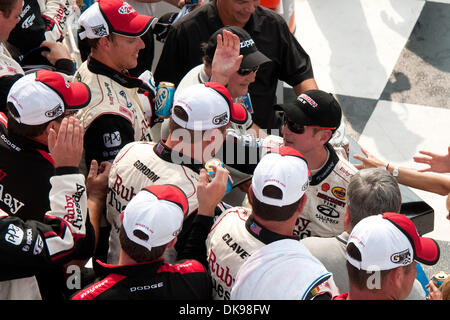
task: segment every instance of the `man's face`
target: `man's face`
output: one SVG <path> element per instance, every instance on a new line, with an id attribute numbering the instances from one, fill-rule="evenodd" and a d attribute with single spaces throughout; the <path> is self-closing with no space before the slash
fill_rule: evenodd
<path id="1" fill-rule="evenodd" d="M 19 15 L 21 14 L 23 5 L 23 0 L 16 0 L 8 17 L 4 16 L 4 12 L 0 11 L 0 26 L 1 24 L 0 33 L 0 40 L 1 42 L 6 41 L 9 37 L 10 32 L 11 32 L 19 21 Z"/>
<path id="2" fill-rule="evenodd" d="M 115 33 L 110 41 L 111 46 L 110 47 L 110 56 L 112 60 L 114 65 L 113 67 L 118 71 L 125 69 L 132 69 L 137 66 L 137 62 L 139 51 L 145 48 L 145 44 L 140 37 L 128 37 L 116 34 Z"/>
<path id="3" fill-rule="evenodd" d="M 248 21 L 260 2 L 259 0 L 218 0 L 218 8 L 220 16 L 224 19 L 227 24 L 239 26 L 244 26 Z"/>
<path id="4" fill-rule="evenodd" d="M 285 146 L 288 146 L 293 148 L 305 155 L 318 148 L 318 146 L 321 146 L 320 140 L 318 139 L 318 135 L 314 129 L 310 127 L 306 126 L 304 133 L 296 133 L 292 131 L 288 128 L 286 122 L 282 127 L 282 134 Z"/>
<path id="5" fill-rule="evenodd" d="M 237 72 L 236 72 L 230 77 L 229 82 L 227 87 L 233 99 L 241 96 L 247 93 L 249 85 L 255 81 L 256 73 L 257 72 L 250 72 L 250 73 L 246 75 L 242 75 Z"/>

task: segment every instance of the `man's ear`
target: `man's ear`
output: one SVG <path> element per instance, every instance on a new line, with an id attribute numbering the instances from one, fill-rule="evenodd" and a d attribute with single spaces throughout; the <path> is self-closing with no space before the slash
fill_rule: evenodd
<path id="1" fill-rule="evenodd" d="M 319 131 L 320 135 L 320 141 L 324 144 L 328 142 L 331 138 L 333 134 L 332 131 L 327 129 L 328 130 L 321 130 Z"/>
<path id="2" fill-rule="evenodd" d="M 46 128 L 44 132 L 47 137 L 48 137 L 48 135 L 50 131 L 50 129 L 54 129 L 57 134 L 59 130 L 58 127 L 60 124 L 60 122 L 53 120 L 54 121 L 50 121 Z"/>
<path id="3" fill-rule="evenodd" d="M 307 197 L 306 193 L 305 193 L 300 200 L 299 204 L 297 208 L 297 212 L 300 214 L 302 213 L 307 201 Z"/>
<path id="4" fill-rule="evenodd" d="M 393 269 L 388 273 L 387 278 L 386 280 L 389 281 L 389 285 L 392 286 L 391 289 L 395 288 L 396 292 L 400 290 L 405 285 L 404 282 L 404 268 L 402 267 L 398 267 L 394 269 Z"/>
<path id="5" fill-rule="evenodd" d="M 210 64 L 205 62 L 203 59 L 204 63 L 203 64 L 203 69 L 206 74 L 209 78 L 211 78 L 212 72 L 212 68 Z"/>
<path id="6" fill-rule="evenodd" d="M 350 235 L 350 232 L 348 232 L 352 229 L 351 222 L 350 209 L 348 203 L 345 208 L 344 223 L 344 227 L 345 231 L 347 231 Z"/>
<path id="7" fill-rule="evenodd" d="M 99 38 L 98 42 L 98 46 L 101 47 L 107 48 L 108 47 L 111 45 L 111 39 L 110 41 L 109 37 L 101 37 L 103 38 Z"/>

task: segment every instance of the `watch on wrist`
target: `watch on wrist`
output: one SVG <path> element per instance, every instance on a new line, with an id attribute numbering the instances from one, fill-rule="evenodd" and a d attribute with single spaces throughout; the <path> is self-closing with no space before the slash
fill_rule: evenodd
<path id="1" fill-rule="evenodd" d="M 392 174 L 392 175 L 396 180 L 398 179 L 399 169 L 396 167 L 394 167 Z"/>

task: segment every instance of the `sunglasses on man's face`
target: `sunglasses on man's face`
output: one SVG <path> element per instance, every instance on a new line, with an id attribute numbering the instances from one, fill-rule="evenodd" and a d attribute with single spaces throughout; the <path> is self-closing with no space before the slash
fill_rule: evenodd
<path id="1" fill-rule="evenodd" d="M 284 116 L 284 125 L 286 125 L 290 131 L 296 134 L 303 134 L 306 130 L 307 127 L 319 129 L 325 129 L 332 130 L 337 128 L 335 127 L 327 127 L 315 126 L 311 126 L 301 125 L 297 124 L 288 118 L 289 117 Z"/>
<path id="2" fill-rule="evenodd" d="M 253 72 L 257 72 L 259 68 L 259 64 L 258 66 L 251 68 L 240 68 L 237 72 L 238 74 L 242 76 L 246 76 Z"/>

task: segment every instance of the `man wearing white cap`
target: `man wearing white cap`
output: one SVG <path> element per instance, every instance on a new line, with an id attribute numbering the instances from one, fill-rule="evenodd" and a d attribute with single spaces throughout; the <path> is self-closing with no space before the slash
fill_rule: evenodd
<path id="1" fill-rule="evenodd" d="M 184 217 L 189 211 L 189 204 L 185 194 L 181 189 L 173 185 L 152 185 L 144 188 L 130 201 L 122 214 L 122 224 L 120 228 L 120 258 L 116 265 L 107 264 L 97 261 L 100 266 L 100 277 L 103 279 L 80 291 L 71 298 L 75 300 L 109 300 L 113 299 L 130 300 L 146 299 L 151 300 L 209 300 L 211 296 L 211 282 L 204 265 L 192 259 L 172 264 L 165 261 L 162 255 L 167 248 L 173 247 L 182 228 Z M 226 173 L 220 181 L 215 179 L 211 184 L 222 184 L 222 195 L 225 190 Z M 207 172 L 203 170 L 203 178 L 207 177 Z"/>
<path id="2" fill-rule="evenodd" d="M 1 270 L 0 295 L 2 299 L 34 299 L 61 298 L 60 278 L 63 265 L 74 259 L 88 259 L 94 250 L 94 228 L 100 216 L 100 211 L 94 209 L 104 204 L 106 192 L 105 178 L 107 170 L 98 175 L 96 162 L 92 167 L 88 180 L 90 193 L 89 202 L 86 198 L 87 190 L 84 180 L 78 169 L 82 154 L 83 128 L 74 117 L 65 117 L 67 113 L 85 106 L 90 100 L 90 90 L 84 83 L 67 83 L 61 74 L 43 70 L 23 77 L 12 86 L 8 98 L 8 117 L 0 112 L 0 151 L 0 208 Z M 87 205 L 90 210 L 90 222 L 87 218 Z M 34 274 L 40 280 L 38 289 Z M 46 278 L 47 272 L 51 272 L 50 278 Z"/>
<path id="3" fill-rule="evenodd" d="M 181 250 L 185 242 L 184 236 L 188 234 L 190 226 L 196 214 L 198 206 L 196 186 L 199 178 L 199 173 L 205 162 L 210 159 L 223 143 L 225 130 L 229 125 L 230 120 L 246 122 L 247 113 L 245 108 L 239 104 L 233 103 L 230 94 L 223 85 L 213 82 L 208 82 L 189 87 L 179 94 L 175 101 L 170 120 L 170 133 L 167 140 L 162 140 L 157 143 L 141 142 L 134 142 L 127 145 L 121 150 L 115 159 L 112 166 L 109 179 L 109 190 L 107 202 L 107 218 L 112 227 L 109 244 L 108 263 L 118 263 L 118 233 L 121 225 L 120 214 L 123 209 L 138 191 L 145 186 L 157 184 L 173 184 L 181 188 L 187 196 L 189 203 L 189 212 L 186 216 L 182 232 L 175 247 L 177 251 Z"/>
<path id="4" fill-rule="evenodd" d="M 249 192 L 249 198 L 252 208 L 236 207 L 229 209 L 220 216 L 212 227 L 207 239 L 207 257 L 209 268 L 213 281 L 213 298 L 219 300 L 228 300 L 238 271 L 245 261 L 256 251 L 266 245 L 278 240 L 287 239 L 298 241 L 298 237 L 293 234 L 294 227 L 298 214 L 302 211 L 307 199 L 305 195 L 309 182 L 309 173 L 307 162 L 299 152 L 289 147 L 281 147 L 265 155 L 258 164 L 255 170 Z M 318 296 L 323 292 L 317 291 Z"/>
<path id="5" fill-rule="evenodd" d="M 359 170 L 351 179 L 347 190 L 346 209 L 344 219 L 344 225 L 345 231 L 334 237 L 308 237 L 300 240 L 315 257 L 319 259 L 329 271 L 333 273 L 334 279 L 341 292 L 348 292 L 348 276 L 346 266 L 346 256 L 345 252 L 349 235 L 356 224 L 363 219 L 371 215 L 380 214 L 384 212 L 400 212 L 402 201 L 401 193 L 398 184 L 393 176 L 384 168 L 374 168 Z M 421 300 L 425 299 L 425 292 L 417 279 L 407 300 Z"/>
<path id="6" fill-rule="evenodd" d="M 336 297 L 336 300 L 400 300 L 405 298 L 410 294 L 416 275 L 416 261 L 432 266 L 438 262 L 440 256 L 439 245 L 432 239 L 419 236 L 413 222 L 404 215 L 396 213 L 385 213 L 365 218 L 357 223 L 350 234 L 346 250 L 347 260 L 347 267 L 349 278 L 349 291 Z"/>
<path id="7" fill-rule="evenodd" d="M 58 132 L 62 119 L 68 115 L 86 106 L 90 100 L 90 90 L 83 82 L 68 83 L 61 74 L 45 70 L 24 76 L 12 86 L 8 96 L 8 115 L 1 113 L 2 119 L 0 126 L 2 137 L 2 157 L 0 157 L 0 168 L 7 174 L 2 181 L 5 187 L 3 197 L 8 193 L 15 201 L 0 201 L 0 208 L 10 213 L 25 219 L 41 220 L 49 207 L 48 193 L 50 189 L 49 179 L 54 173 L 54 163 L 48 149 L 48 136 L 51 129 Z M 30 166 L 34 170 L 29 170 Z M 16 183 L 20 181 L 25 183 Z"/>
<path id="8" fill-rule="evenodd" d="M 0 112 L 5 112 L 6 108 L 6 98 L 11 87 L 15 82 L 25 74 L 22 65 L 29 64 L 25 55 L 20 56 L 11 54 L 6 47 L 6 43 L 20 19 L 29 20 L 24 25 L 30 26 L 32 24 L 41 22 L 45 24 L 44 20 L 50 22 L 51 18 L 41 17 L 35 17 L 32 8 L 30 11 L 30 3 L 24 7 L 24 0 L 5 0 L 0 3 L 0 40 Z M 42 43 L 38 42 L 34 52 L 45 57 L 57 70 L 69 75 L 73 75 L 74 71 L 74 66 L 68 47 L 60 42 L 53 41 L 54 30 L 57 34 L 59 29 L 58 23 L 48 24 L 48 30 L 41 29 L 43 38 L 45 34 L 46 39 L 41 39 Z M 40 12 L 40 7 L 45 7 L 44 1 L 30 1 L 33 8 Z M 46 8 L 50 12 L 55 13 L 57 5 L 54 2 Z M 31 41 L 22 41 L 25 48 Z M 22 58 L 21 65 L 14 59 Z M 7 47 L 11 47 L 9 41 Z M 40 39 L 30 39 L 32 41 Z"/>
<path id="9" fill-rule="evenodd" d="M 81 39 L 87 38 L 91 48 L 90 57 L 79 67 L 76 77 L 80 80 L 88 84 L 92 92 L 92 100 L 88 107 L 77 115 L 86 130 L 85 137 L 85 162 L 81 165 L 88 164 L 93 159 L 100 161 L 112 161 L 123 146 L 132 141 L 151 141 L 151 127 L 155 118 L 152 111 L 154 92 L 153 84 L 134 77 L 130 76 L 128 70 L 136 66 L 139 51 L 146 46 L 140 37 L 153 27 L 157 19 L 153 17 L 138 14 L 134 8 L 122 0 L 100 0 L 92 5 L 82 13 L 79 19 L 79 24 L 84 30 L 79 34 Z"/>

